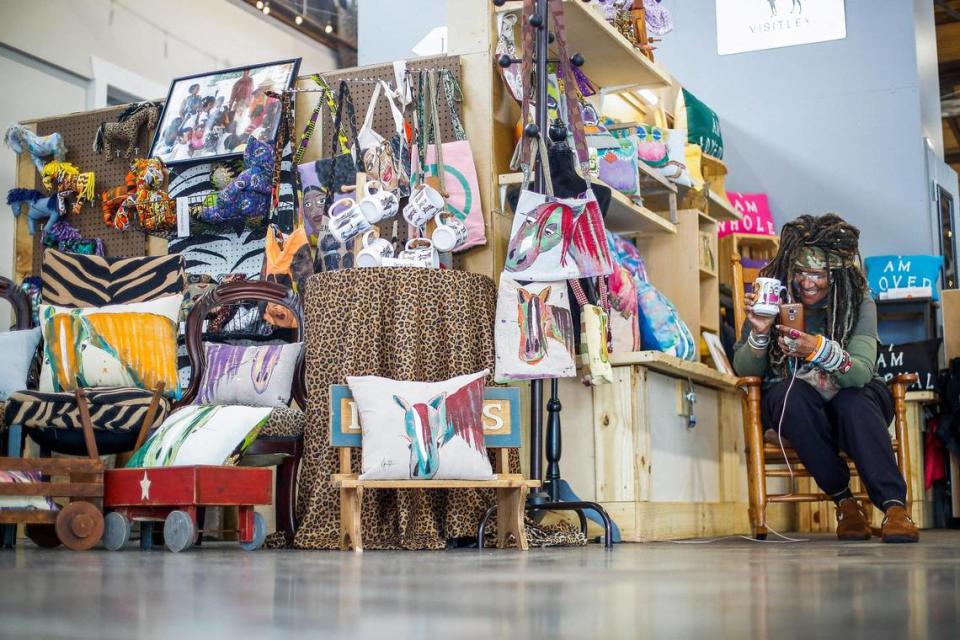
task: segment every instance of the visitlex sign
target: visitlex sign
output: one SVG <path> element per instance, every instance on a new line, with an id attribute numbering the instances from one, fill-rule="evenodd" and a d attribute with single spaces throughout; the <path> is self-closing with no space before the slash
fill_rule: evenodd
<path id="1" fill-rule="evenodd" d="M 725 221 L 718 222 L 718 237 L 721 238 L 734 233 L 770 236 L 776 236 L 774 223 L 769 206 L 767 195 L 762 193 L 752 194 L 732 192 L 727 192 L 728 198 L 733 207 L 739 211 L 743 216 L 741 220 Z"/>

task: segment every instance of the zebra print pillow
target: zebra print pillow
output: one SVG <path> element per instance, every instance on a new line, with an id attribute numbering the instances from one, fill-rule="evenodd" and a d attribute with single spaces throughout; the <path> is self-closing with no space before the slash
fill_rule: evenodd
<path id="1" fill-rule="evenodd" d="M 151 257 L 107 258 L 62 252 L 47 248 L 42 259 L 42 302 L 63 307 L 85 308 L 150 301 L 165 296 L 183 293 L 185 287 L 185 275 L 183 259 L 179 254 Z"/>
<path id="2" fill-rule="evenodd" d="M 6 424 L 18 424 L 26 428 L 47 428 L 82 429 L 79 411 L 74 392 L 51 393 L 29 390 L 23 390 L 12 394 L 4 409 Z M 90 389 L 86 391 L 92 424 L 95 429 L 124 432 L 134 429 L 139 429 L 152 400 L 153 392 L 136 388 L 112 388 L 108 389 Z M 171 401 L 161 397 L 152 427 L 160 424 L 170 411 Z"/>

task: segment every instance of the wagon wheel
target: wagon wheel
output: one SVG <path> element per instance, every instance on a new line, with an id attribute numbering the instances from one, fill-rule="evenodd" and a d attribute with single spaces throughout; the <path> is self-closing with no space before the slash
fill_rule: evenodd
<path id="1" fill-rule="evenodd" d="M 91 548 L 101 540 L 104 530 L 104 520 L 101 511 L 91 503 L 83 501 L 70 502 L 58 515 L 55 526 L 57 535 L 66 547 L 73 550 L 86 550 Z"/>
<path id="2" fill-rule="evenodd" d="M 42 548 L 46 548 L 51 549 L 60 546 L 61 542 L 57 535 L 55 528 L 53 524 L 25 524 L 25 534 L 33 543 Z"/>
<path id="3" fill-rule="evenodd" d="M 118 512 L 111 512 L 105 516 L 103 541 L 105 546 L 108 550 L 114 551 L 122 549 L 129 541 L 131 530 L 131 521 L 124 515 Z"/>
<path id="4" fill-rule="evenodd" d="M 251 541 L 246 543 L 240 543 L 241 548 L 247 551 L 253 551 L 259 549 L 264 542 L 267 534 L 265 521 L 263 517 L 260 513 L 255 513 L 253 517 L 253 535 Z"/>
<path id="5" fill-rule="evenodd" d="M 163 531 L 164 541 L 168 549 L 173 552 L 178 552 L 186 550 L 193 546 L 195 542 L 197 531 L 197 527 L 190 515 L 184 511 L 174 510 L 169 513 L 165 519 Z"/>

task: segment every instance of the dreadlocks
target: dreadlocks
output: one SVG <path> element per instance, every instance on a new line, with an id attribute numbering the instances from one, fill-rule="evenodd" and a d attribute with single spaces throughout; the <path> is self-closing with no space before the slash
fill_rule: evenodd
<path id="1" fill-rule="evenodd" d="M 788 294 L 792 301 L 792 288 L 797 262 L 803 251 L 809 248 L 819 248 L 826 254 L 830 285 L 826 322 L 827 337 L 838 341 L 845 350 L 857 320 L 860 305 L 867 294 L 867 284 L 860 265 L 859 244 L 859 230 L 835 214 L 830 213 L 820 216 L 803 215 L 783 226 L 779 251 L 769 264 L 762 269 L 761 275 L 778 279 L 786 285 Z M 781 375 L 785 375 L 787 357 L 780 347 L 774 327 L 769 355 L 770 362 L 774 370 Z"/>

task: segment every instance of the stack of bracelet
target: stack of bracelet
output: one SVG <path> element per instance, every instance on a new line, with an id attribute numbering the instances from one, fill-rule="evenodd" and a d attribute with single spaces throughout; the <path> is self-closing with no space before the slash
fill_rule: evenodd
<path id="1" fill-rule="evenodd" d="M 831 372 L 836 371 L 842 374 L 847 372 L 852 366 L 849 354 L 843 350 L 839 343 L 833 340 L 827 339 L 821 335 L 817 335 L 817 349 L 812 353 L 806 357 L 806 361 L 815 364 L 825 371 Z"/>
<path id="2" fill-rule="evenodd" d="M 753 348 L 761 351 L 767 349 L 771 340 L 770 334 L 757 334 L 751 330 L 748 336 L 747 343 Z"/>

